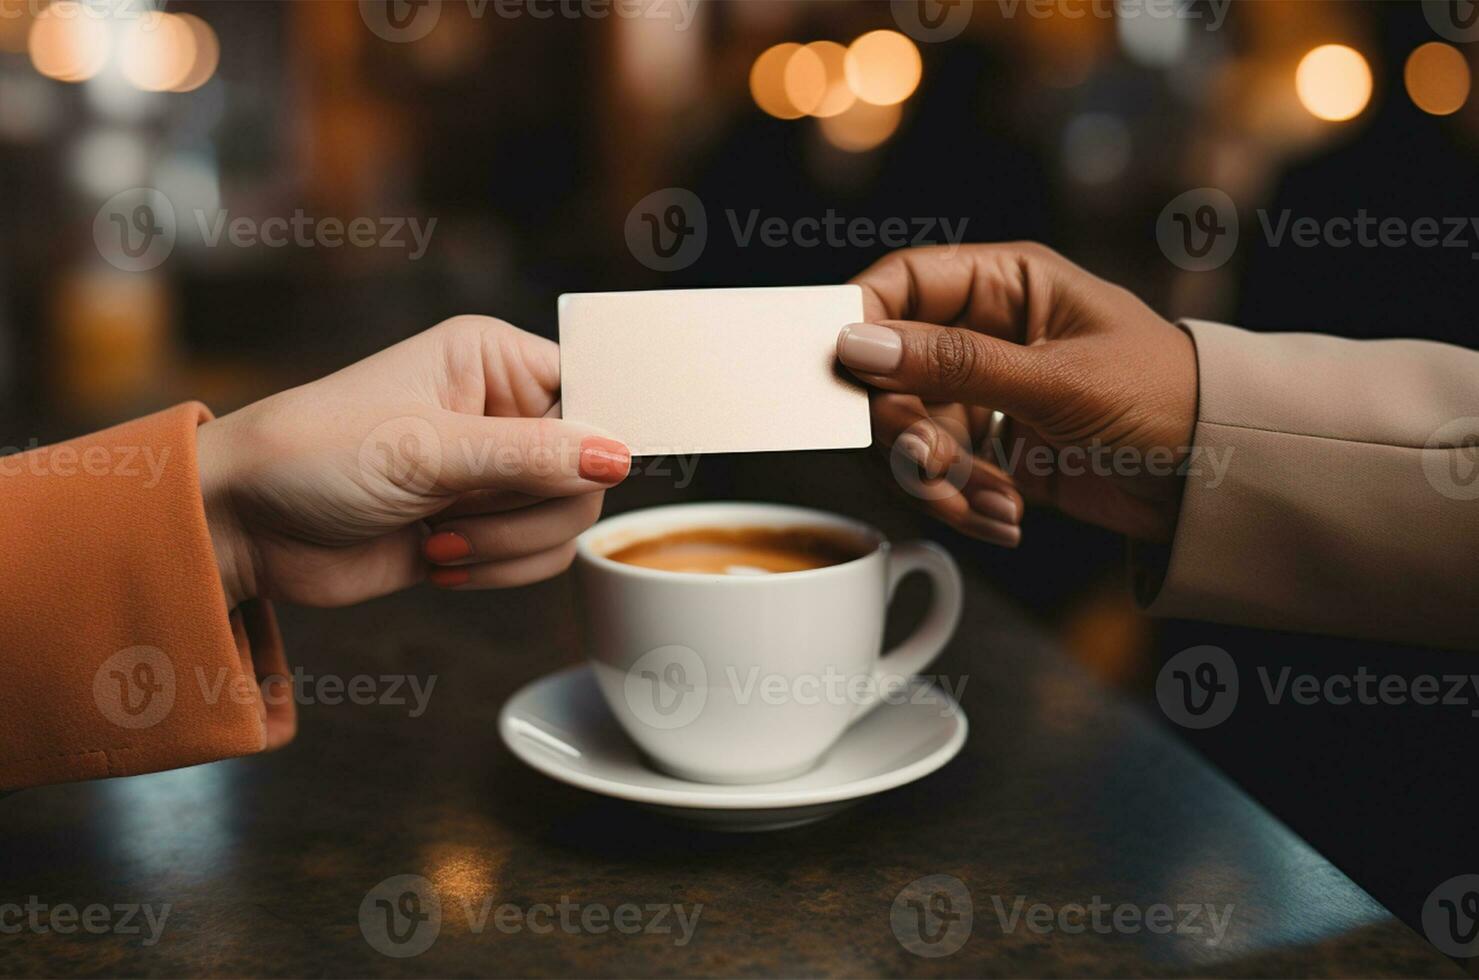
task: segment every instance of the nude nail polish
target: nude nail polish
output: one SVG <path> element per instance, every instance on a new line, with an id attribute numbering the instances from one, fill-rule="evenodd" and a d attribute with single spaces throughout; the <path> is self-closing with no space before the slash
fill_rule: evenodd
<path id="1" fill-rule="evenodd" d="M 837 347 L 838 356 L 844 365 L 864 373 L 887 374 L 897 369 L 903 358 L 903 342 L 899 333 L 887 327 L 866 323 L 857 323 L 845 326 L 839 335 Z"/>
<path id="2" fill-rule="evenodd" d="M 621 482 L 630 472 L 631 456 L 628 447 L 619 441 L 590 435 L 581 441 L 578 470 L 583 479 L 611 485 Z"/>
<path id="3" fill-rule="evenodd" d="M 1011 497 L 997 491 L 983 490 L 971 495 L 970 501 L 973 509 L 981 516 L 1014 525 L 1018 523 L 1020 516 L 1016 502 Z"/>

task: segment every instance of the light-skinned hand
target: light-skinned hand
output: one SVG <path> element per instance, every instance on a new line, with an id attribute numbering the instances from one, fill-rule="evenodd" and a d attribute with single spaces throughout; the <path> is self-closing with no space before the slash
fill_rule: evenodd
<path id="1" fill-rule="evenodd" d="M 402 589 L 424 580 L 448 589 L 502 588 L 527 584 L 559 574 L 573 559 L 573 538 L 599 518 L 604 489 L 624 480 L 631 464 L 628 447 L 590 428 L 549 417 L 559 396 L 558 346 L 496 319 L 465 315 L 448 321 L 321 380 L 275 395 L 199 427 L 198 462 L 207 519 L 229 604 L 256 596 L 319 606 L 346 605 Z"/>

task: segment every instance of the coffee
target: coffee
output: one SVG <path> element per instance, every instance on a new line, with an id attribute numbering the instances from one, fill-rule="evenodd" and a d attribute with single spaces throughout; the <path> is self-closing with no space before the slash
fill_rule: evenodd
<path id="1" fill-rule="evenodd" d="M 861 558 L 872 550 L 872 544 L 837 530 L 805 526 L 771 528 L 756 527 L 744 528 L 707 527 L 679 530 L 627 544 L 605 554 L 608 559 L 626 564 L 663 571 L 725 575 L 754 575 L 792 572 L 828 567 Z"/>

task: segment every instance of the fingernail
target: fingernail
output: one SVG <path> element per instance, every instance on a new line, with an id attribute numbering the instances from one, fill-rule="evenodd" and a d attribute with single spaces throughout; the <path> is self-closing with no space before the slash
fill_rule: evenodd
<path id="1" fill-rule="evenodd" d="M 896 331 L 876 324 L 856 323 L 844 327 L 838 338 L 837 351 L 839 359 L 847 366 L 866 373 L 887 374 L 898 368 L 903 356 L 902 338 Z"/>
<path id="2" fill-rule="evenodd" d="M 628 447 L 619 441 L 590 435 L 581 442 L 579 457 L 579 475 L 584 479 L 611 485 L 621 482 L 630 473 L 631 455 Z"/>
<path id="3" fill-rule="evenodd" d="M 1016 501 L 1004 494 L 997 491 L 983 490 L 972 494 L 970 500 L 972 507 L 978 514 L 991 519 L 1013 525 L 1018 523 L 1020 516 Z"/>
<path id="4" fill-rule="evenodd" d="M 908 432 L 900 436 L 896 441 L 896 445 L 901 452 L 923 470 L 928 472 L 931 453 L 930 445 L 919 435 L 912 432 Z"/>
<path id="5" fill-rule="evenodd" d="M 469 540 L 458 532 L 439 532 L 430 536 L 425 542 L 423 548 L 425 556 L 429 561 L 436 563 L 445 563 L 462 560 L 472 556 L 473 548 Z"/>
<path id="6" fill-rule="evenodd" d="M 982 518 L 975 525 L 977 536 L 984 540 L 1004 547 L 1015 548 L 1020 544 L 1022 533 L 1021 528 L 1015 524 Z"/>
<path id="7" fill-rule="evenodd" d="M 428 580 L 435 586 L 441 588 L 454 588 L 466 584 L 470 579 L 470 572 L 464 568 L 436 568 L 429 573 Z"/>

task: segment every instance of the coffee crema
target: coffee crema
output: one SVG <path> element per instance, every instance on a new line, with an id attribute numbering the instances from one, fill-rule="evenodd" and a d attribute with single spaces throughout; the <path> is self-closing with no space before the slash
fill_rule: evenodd
<path id="1" fill-rule="evenodd" d="M 663 571 L 725 575 L 760 575 L 810 570 L 845 563 L 864 556 L 872 550 L 872 544 L 855 535 L 833 529 L 808 526 L 771 528 L 755 527 L 744 528 L 704 527 L 674 531 L 624 545 L 604 554 L 607 559 L 630 565 Z"/>

